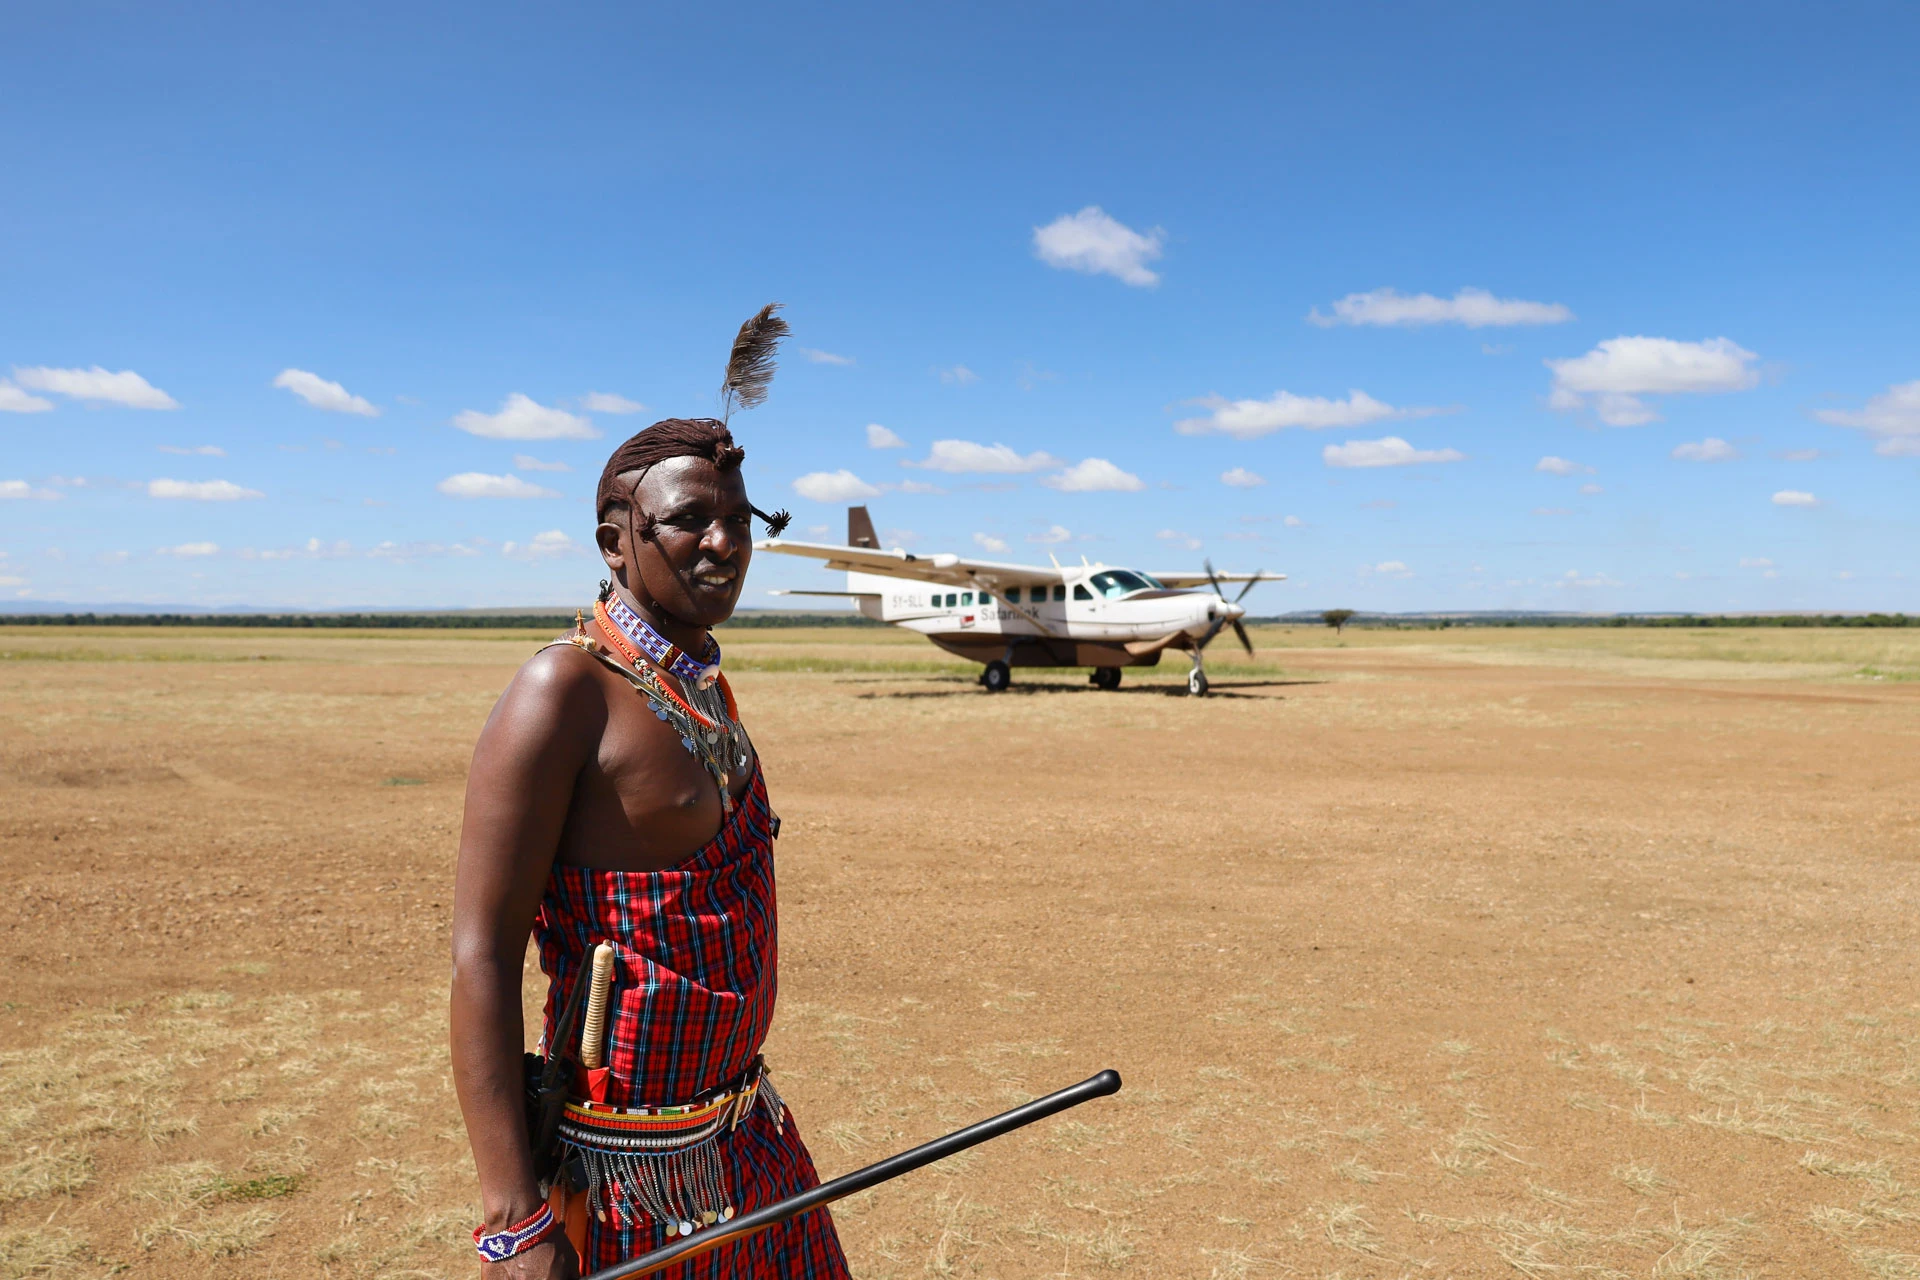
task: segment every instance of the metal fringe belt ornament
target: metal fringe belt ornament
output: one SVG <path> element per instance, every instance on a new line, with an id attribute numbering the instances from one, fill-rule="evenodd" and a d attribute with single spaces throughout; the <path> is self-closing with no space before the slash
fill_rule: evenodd
<path id="1" fill-rule="evenodd" d="M 665 1227 L 669 1235 L 688 1236 L 700 1228 L 730 1221 L 736 1214 L 717 1144 L 749 1116 L 756 1105 L 764 1106 L 777 1129 L 784 1126 L 784 1104 L 771 1084 L 764 1064 L 757 1059 L 739 1085 L 693 1106 L 620 1108 L 587 1101 L 569 1101 L 562 1116 L 559 1129 L 565 1163 L 579 1162 L 589 1208 L 601 1221 L 628 1222 L 647 1218 Z"/>
<path id="2" fill-rule="evenodd" d="M 1117 1072 L 1108 1069 L 1080 1083 L 777 1202 L 738 1216 L 697 1235 L 688 1232 L 655 1251 L 588 1275 L 585 1280 L 633 1280 L 656 1273 L 725 1244 L 740 1239 L 1085 1102 L 1118 1092 L 1122 1082 Z"/>

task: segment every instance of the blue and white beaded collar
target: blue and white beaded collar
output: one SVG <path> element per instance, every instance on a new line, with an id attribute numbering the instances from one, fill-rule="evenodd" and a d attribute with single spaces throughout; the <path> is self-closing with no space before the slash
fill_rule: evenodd
<path id="1" fill-rule="evenodd" d="M 674 645 L 614 594 L 605 601 L 606 613 L 627 639 L 659 665 L 681 679 L 693 682 L 702 689 L 710 686 L 720 673 L 721 648 L 710 634 L 707 639 L 707 663 L 697 660 Z"/>

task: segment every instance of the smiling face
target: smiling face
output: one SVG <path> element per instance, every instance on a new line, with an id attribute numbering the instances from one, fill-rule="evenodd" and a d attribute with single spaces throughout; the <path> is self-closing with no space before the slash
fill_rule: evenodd
<path id="1" fill-rule="evenodd" d="M 676 644 L 688 649 L 700 633 L 725 621 L 737 606 L 752 550 L 751 525 L 752 511 L 739 467 L 719 468 L 703 457 L 677 457 L 657 463 L 647 471 L 633 497 L 634 510 L 610 512 L 611 522 L 599 526 L 596 537 L 606 563 L 639 606 Z M 674 623 L 695 633 L 677 638 L 670 629 Z"/>

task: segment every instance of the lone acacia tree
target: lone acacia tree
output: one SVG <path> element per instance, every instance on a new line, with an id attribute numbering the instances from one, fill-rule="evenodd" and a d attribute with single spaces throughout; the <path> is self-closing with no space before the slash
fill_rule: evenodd
<path id="1" fill-rule="evenodd" d="M 1322 618 L 1325 623 L 1336 630 L 1336 634 L 1341 634 L 1346 624 L 1355 614 L 1355 610 L 1342 608 L 1323 611 Z"/>

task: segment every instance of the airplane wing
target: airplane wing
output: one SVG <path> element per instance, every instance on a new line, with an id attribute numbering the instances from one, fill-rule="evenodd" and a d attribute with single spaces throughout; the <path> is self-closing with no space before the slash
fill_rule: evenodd
<path id="1" fill-rule="evenodd" d="M 1058 583 L 1064 581 L 1063 570 L 968 559 L 951 553 L 916 555 L 897 548 L 891 550 L 830 544 L 820 544 L 776 538 L 756 542 L 754 550 L 823 560 L 825 569 L 853 571 L 963 587 L 979 585 L 994 588 Z"/>
<path id="2" fill-rule="evenodd" d="M 1167 587 L 1177 589 L 1209 586 L 1208 574 L 1201 572 L 1154 572 L 1152 576 Z M 1279 581 L 1286 580 L 1287 574 L 1261 571 L 1253 573 L 1216 572 L 1213 577 L 1222 583 Z"/>

